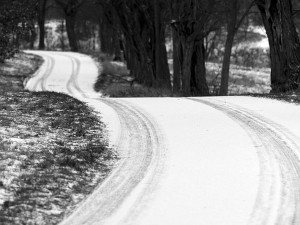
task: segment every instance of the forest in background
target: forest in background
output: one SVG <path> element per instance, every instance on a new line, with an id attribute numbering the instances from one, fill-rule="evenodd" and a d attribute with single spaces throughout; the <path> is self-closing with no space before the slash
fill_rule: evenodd
<path id="1" fill-rule="evenodd" d="M 299 41 L 297 30 L 299 26 L 299 9 L 297 1 L 289 0 L 168 0 L 53 0 L 0 0 L 0 61 L 3 62 L 20 49 L 30 49 L 76 51 L 110 56 L 115 59 L 125 61 L 131 76 L 135 77 L 138 82 L 148 87 L 170 89 L 174 92 L 180 92 L 187 96 L 225 95 L 229 93 L 228 86 L 230 79 L 230 74 L 239 73 L 239 66 L 250 68 L 271 68 L 270 83 L 272 93 L 281 93 L 297 91 L 299 87 L 300 60 Z M 269 48 L 261 48 L 250 43 L 260 42 L 265 35 L 257 31 L 258 27 L 264 29 L 270 44 Z M 258 83 L 254 76 L 253 82 Z"/>

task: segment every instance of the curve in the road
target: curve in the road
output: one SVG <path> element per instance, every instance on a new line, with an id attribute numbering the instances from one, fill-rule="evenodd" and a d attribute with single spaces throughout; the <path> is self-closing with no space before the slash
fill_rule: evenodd
<path id="1" fill-rule="evenodd" d="M 147 200 L 145 196 L 151 196 L 150 192 L 154 189 L 158 181 L 164 162 L 164 141 L 162 135 L 159 135 L 158 127 L 149 115 L 128 103 L 121 100 L 115 100 L 101 99 L 102 102 L 115 110 L 119 117 L 121 123 L 119 140 L 117 145 L 118 151 L 122 153 L 120 161 L 109 177 L 95 191 L 95 192 L 84 201 L 75 212 L 70 215 L 62 224 L 109 224 L 116 223 L 121 224 L 130 223 L 136 216 L 140 208 L 135 207 L 135 203 L 137 202 L 146 204 Z M 50 53 L 55 55 L 59 55 L 70 59 L 72 67 L 71 74 L 68 74 L 66 85 L 66 93 L 84 100 L 86 96 L 79 86 L 78 82 L 78 78 L 80 71 L 81 62 L 77 59 L 77 55 L 72 55 L 68 53 Z M 32 91 L 40 91 L 40 85 L 43 91 L 47 90 L 52 91 L 50 87 L 48 79 L 52 72 L 55 65 L 53 57 L 49 54 L 45 54 L 42 52 L 36 52 L 45 59 L 45 70 L 41 71 L 44 74 L 38 74 L 31 82 L 27 88 Z M 116 213 L 120 216 L 114 216 L 115 221 L 105 222 L 112 213 Z"/>
<path id="2" fill-rule="evenodd" d="M 83 98 L 86 98 L 87 97 L 83 91 L 81 89 L 78 83 L 78 81 L 77 79 L 81 68 L 81 64 L 79 60 L 76 57 L 69 55 L 64 54 L 64 56 L 69 57 L 72 63 L 72 73 L 67 83 L 67 89 L 69 93 L 70 94 L 74 96 L 75 95 L 72 90 L 72 86 Z"/>
<path id="3" fill-rule="evenodd" d="M 209 99 L 189 98 L 189 100 L 195 101 L 212 107 L 223 112 L 243 127 L 249 135 L 257 149 L 257 152 L 260 159 L 261 174 L 260 185 L 257 195 L 257 199 L 253 209 L 252 215 L 248 224 L 250 225 L 259 224 L 270 225 L 278 224 L 293 225 L 300 224 L 300 210 L 299 206 L 300 200 L 300 168 L 299 153 L 300 145 L 297 137 L 283 127 L 276 123 L 255 113 L 236 105 L 226 103 L 213 99 Z"/>
<path id="4" fill-rule="evenodd" d="M 75 87 L 75 80 L 76 80 L 79 73 L 80 67 L 80 62 L 77 61 L 75 57 L 70 56 L 66 55 L 63 55 L 69 58 L 72 63 L 72 72 L 70 78 L 68 80 L 66 87 L 70 95 L 74 95 L 73 90 L 72 92 L 72 87 L 76 88 Z M 79 89 L 78 91 L 80 91 Z"/>
<path id="5" fill-rule="evenodd" d="M 81 224 L 107 224 L 111 225 L 116 224 L 132 224 L 139 214 L 140 207 L 144 206 L 156 187 L 164 164 L 165 150 L 162 135 L 159 135 L 160 131 L 147 114 L 141 110 L 127 102 L 122 100 L 102 99 L 101 101 L 114 109 L 118 114 L 121 124 L 119 140 L 117 146 L 118 150 L 121 154 L 121 159 L 111 175 L 94 191 L 92 195 L 81 204 L 76 211 L 62 222 L 61 225 L 72 224 L 72 225 Z M 113 213 L 115 217 L 110 217 Z"/>
<path id="6" fill-rule="evenodd" d="M 55 65 L 55 61 L 53 57 L 48 55 L 43 55 L 43 57 L 45 61 L 45 71 L 43 71 L 40 69 L 36 72 L 34 76 L 39 76 L 39 77 L 35 83 L 33 87 L 33 90 L 38 91 L 45 91 L 47 90 L 46 85 L 47 80 L 51 74 Z M 27 81 L 28 82 L 27 78 L 24 82 L 24 86 L 26 86 Z M 40 90 L 39 88 L 40 86 Z"/>
<path id="7" fill-rule="evenodd" d="M 148 204 L 148 200 L 153 197 L 158 184 L 161 178 L 166 156 L 165 139 L 161 133 L 161 129 L 151 116 L 132 102 L 128 100 L 95 98 L 94 101 L 100 101 L 114 110 L 118 115 L 120 123 L 119 137 L 116 146 L 121 155 L 121 159 L 109 177 L 70 215 L 60 224 L 106 224 L 111 225 L 118 224 L 122 225 L 135 224 L 141 214 L 141 210 Z M 199 103 L 204 104 L 224 113 L 231 118 L 243 128 L 251 138 L 256 147 L 260 162 L 260 183 L 256 201 L 253 207 L 253 211 L 248 223 L 250 225 L 271 225 L 278 224 L 290 225 L 300 224 L 299 198 L 300 194 L 300 167 L 299 154 L 300 144 L 297 138 L 285 128 L 255 113 L 236 105 L 225 103 L 215 98 L 186 98 Z M 55 53 L 70 59 L 72 67 L 71 73 L 67 72 L 63 91 L 82 100 L 90 100 L 78 84 L 78 77 L 83 76 L 81 66 L 84 67 L 84 62 L 79 60 L 80 55 L 65 53 Z M 49 58 L 46 62 L 46 72 L 42 78 L 39 73 L 31 84 L 33 91 L 48 90 L 52 79 L 48 79 L 53 71 L 54 63 Z M 44 58 L 52 56 L 45 53 Z"/>
<path id="8" fill-rule="evenodd" d="M 41 91 L 45 91 L 47 90 L 46 85 L 47 80 L 50 76 L 52 72 L 54 67 L 55 67 L 55 61 L 53 57 L 48 55 L 43 55 L 44 59 L 46 59 L 45 61 L 46 65 L 46 69 L 44 73 L 43 71 L 43 76 L 40 77 L 36 82 L 33 88 L 34 90 L 38 90 L 38 86 L 40 85 Z M 37 74 L 40 72 L 39 70 Z"/>

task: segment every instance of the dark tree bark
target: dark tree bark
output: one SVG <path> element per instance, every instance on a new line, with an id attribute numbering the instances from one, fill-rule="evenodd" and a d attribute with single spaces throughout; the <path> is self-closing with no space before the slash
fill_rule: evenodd
<path id="1" fill-rule="evenodd" d="M 271 69 L 271 84 L 272 92 L 282 92 L 291 91 L 299 89 L 300 75 L 300 44 L 298 35 L 296 31 L 293 19 L 291 0 L 255 0 L 257 6 L 261 14 L 268 38 L 270 47 Z"/>
<path id="2" fill-rule="evenodd" d="M 182 90 L 182 57 L 182 48 L 180 39 L 178 34 L 174 28 L 172 30 L 173 36 L 172 34 L 173 40 L 173 90 L 174 92 L 178 92 Z"/>
<path id="3" fill-rule="evenodd" d="M 75 29 L 76 20 L 76 16 L 78 12 L 79 9 L 85 1 L 86 0 L 55 0 L 55 1 L 63 10 L 65 15 L 66 25 L 66 29 L 69 41 L 69 46 L 70 44 L 71 51 L 77 52 L 79 50 L 78 47 L 77 39 Z"/>
<path id="4" fill-rule="evenodd" d="M 192 63 L 192 57 L 194 53 L 194 46 L 195 46 L 194 42 L 184 42 L 183 45 L 183 49 L 184 49 L 183 53 L 182 76 L 182 90 L 185 95 L 189 96 L 191 93 L 191 74 L 194 69 L 195 63 Z"/>
<path id="5" fill-rule="evenodd" d="M 209 91 L 206 79 L 205 56 L 205 50 L 203 40 L 205 39 L 200 39 L 200 41 L 191 41 L 193 42 L 188 41 L 184 42 L 183 49 L 184 49 L 183 54 L 183 60 L 182 69 L 183 67 L 182 76 L 182 89 L 183 93 L 187 96 L 191 95 L 196 96 L 205 96 L 209 95 Z"/>
<path id="6" fill-rule="evenodd" d="M 238 0 L 231 0 L 230 8 L 231 8 L 229 21 L 227 25 L 227 36 L 225 46 L 225 50 L 222 65 L 221 78 L 220 95 L 227 95 L 228 93 L 228 85 L 229 77 L 230 65 L 230 61 L 234 39 L 234 38 L 236 31 L 237 16 L 238 10 L 237 3 L 238 5 Z"/>
<path id="7" fill-rule="evenodd" d="M 214 6 L 215 2 L 214 0 L 202 0 L 200 1 L 180 1 L 172 2 L 173 14 L 174 19 L 172 23 L 175 31 L 180 39 L 182 50 L 182 56 L 180 70 L 179 74 L 181 74 L 181 89 L 185 96 L 194 95 L 210 95 L 207 86 L 205 67 L 205 51 L 203 43 L 206 32 L 205 27 L 208 21 Z M 174 73 L 178 73 L 178 71 L 174 71 Z"/>
<path id="8" fill-rule="evenodd" d="M 64 52 L 65 49 L 64 34 L 65 30 L 65 24 L 63 19 L 61 22 L 60 37 L 61 35 L 60 39 L 61 47 Z"/>
<path id="9" fill-rule="evenodd" d="M 76 36 L 75 27 L 75 16 L 77 15 L 71 12 L 67 12 L 69 13 L 66 13 L 66 18 L 65 16 L 66 22 L 66 29 L 69 41 L 69 46 L 70 44 L 71 51 L 77 52 L 78 50 L 78 45 Z"/>
<path id="10" fill-rule="evenodd" d="M 192 59 L 192 64 L 193 62 L 192 68 L 194 68 L 191 73 L 191 85 L 190 83 L 191 89 L 191 94 L 195 96 L 204 96 L 208 95 L 209 91 L 209 90 L 206 79 L 206 75 L 205 58 L 206 53 L 204 45 L 204 39 L 202 39 L 202 40 L 196 43 L 195 48 Z"/>
<path id="11" fill-rule="evenodd" d="M 113 11 L 113 9 L 111 5 L 103 4 L 103 10 L 101 18 L 99 18 L 99 27 L 100 27 L 99 31 L 100 43 L 101 51 L 110 55 L 112 55 L 116 58 L 122 58 L 121 47 L 121 38 L 122 40 L 121 34 L 119 30 L 118 23 L 116 16 Z"/>
<path id="12" fill-rule="evenodd" d="M 155 10 L 152 2 L 145 1 L 143 4 L 138 4 L 134 1 L 113 1 L 113 5 L 116 13 L 119 19 L 119 23 L 123 33 L 126 42 L 125 49 L 127 62 L 131 75 L 135 76 L 138 81 L 148 86 L 170 87 L 170 80 L 164 36 L 164 27 L 160 17 L 161 12 L 160 9 Z"/>
<path id="13" fill-rule="evenodd" d="M 101 52 L 105 53 L 109 53 L 108 47 L 109 43 L 108 38 L 109 40 L 109 34 L 107 34 L 106 25 L 103 21 L 99 22 L 99 28 L 100 26 L 99 30 L 100 46 Z"/>
<path id="14" fill-rule="evenodd" d="M 154 16 L 155 36 L 154 40 L 155 44 L 154 54 L 155 58 L 155 66 L 156 86 L 159 87 L 168 88 L 168 90 L 171 86 L 170 81 L 170 74 L 167 59 L 167 53 L 165 43 L 165 27 L 162 21 L 162 20 L 161 16 L 162 12 L 160 4 L 160 0 L 154 0 Z"/>
<path id="15" fill-rule="evenodd" d="M 238 19 L 238 0 L 231 0 L 230 3 L 230 13 L 229 20 L 227 26 L 227 36 L 225 44 L 225 50 L 223 58 L 221 76 L 221 84 L 220 91 L 219 95 L 227 95 L 228 93 L 228 86 L 230 69 L 231 59 L 232 49 L 234 41 L 235 34 L 236 34 L 240 26 L 252 7 L 254 3 L 255 2 L 251 1 L 248 6 L 239 20 Z"/>
<path id="16" fill-rule="evenodd" d="M 111 18 L 112 16 L 111 10 L 109 6 L 110 5 L 105 5 L 105 9 L 104 7 L 103 10 L 101 18 L 99 20 L 99 27 L 100 27 L 99 31 L 100 43 L 100 48 L 103 53 L 106 53 L 111 55 L 113 54 L 112 39 L 113 34 L 112 29 L 113 24 L 111 23 L 113 22 Z"/>
<path id="17" fill-rule="evenodd" d="M 39 47 L 37 47 L 41 50 L 44 50 L 45 48 L 45 24 L 46 8 L 47 0 L 40 0 L 39 3 L 38 16 L 39 34 Z"/>
<path id="18" fill-rule="evenodd" d="M 29 27 L 29 33 L 30 31 L 29 39 L 29 43 L 30 43 L 29 47 L 30 49 L 34 49 L 34 43 L 36 39 L 37 34 L 36 33 L 35 27 L 35 23 L 34 21 L 30 21 L 29 25 L 28 23 Z"/>

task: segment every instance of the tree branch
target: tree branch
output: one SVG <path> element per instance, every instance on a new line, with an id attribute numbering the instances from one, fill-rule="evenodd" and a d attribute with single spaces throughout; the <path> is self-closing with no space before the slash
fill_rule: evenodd
<path id="1" fill-rule="evenodd" d="M 253 0 L 248 6 L 247 8 L 238 22 L 235 28 L 235 32 L 237 32 L 237 31 L 243 22 L 243 21 L 248 14 L 251 9 L 254 5 L 255 4 L 255 0 Z"/>

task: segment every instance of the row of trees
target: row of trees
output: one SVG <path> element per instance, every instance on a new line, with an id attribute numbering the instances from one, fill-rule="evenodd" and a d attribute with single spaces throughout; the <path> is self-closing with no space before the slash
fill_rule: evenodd
<path id="1" fill-rule="evenodd" d="M 100 26 L 100 40 L 102 52 L 119 56 L 122 52 L 132 75 L 140 82 L 148 86 L 171 88 L 175 91 L 180 91 L 188 95 L 209 95 L 206 79 L 205 62 L 207 58 L 207 47 L 214 48 L 213 44 L 208 44 L 209 37 L 213 34 L 226 33 L 224 44 L 224 52 L 222 64 L 220 95 L 227 95 L 232 48 L 236 39 L 236 35 L 243 26 L 247 30 L 249 25 L 264 24 L 270 45 L 271 73 L 271 79 L 272 91 L 277 92 L 293 91 L 299 89 L 300 75 L 300 63 L 299 38 L 296 30 L 295 23 L 297 12 L 297 1 L 289 0 L 129 0 L 16 0 L 12 1 L 0 0 L 0 51 L 2 56 L 11 34 L 19 33 L 20 27 L 30 29 L 36 20 L 39 26 L 39 49 L 45 49 L 45 18 L 64 18 L 66 22 L 66 29 L 68 36 L 71 51 L 79 51 L 76 29 L 78 22 L 84 20 Z M 169 35 L 173 41 L 173 57 L 174 74 L 170 75 L 166 45 L 166 39 Z M 21 11 L 13 7 L 11 3 L 27 5 Z M 12 21 L 13 25 L 8 25 L 7 21 Z M 13 13 L 3 14 L 5 10 Z M 11 15 L 16 15 L 15 19 L 11 19 Z M 245 18 L 250 22 L 245 25 Z"/>
<path id="2" fill-rule="evenodd" d="M 108 10 L 110 16 L 113 20 L 110 25 L 121 31 L 124 38 L 126 57 L 130 71 L 140 81 L 149 86 L 170 87 L 170 83 L 165 46 L 165 32 L 168 27 L 172 28 L 174 73 L 173 77 L 173 90 L 181 91 L 187 95 L 209 95 L 206 79 L 205 58 L 205 41 L 207 36 L 219 29 L 225 29 L 227 34 L 224 49 L 220 95 L 227 95 L 231 53 L 236 34 L 242 25 L 245 18 L 252 13 L 252 24 L 257 23 L 257 15 L 261 14 L 261 20 L 266 30 L 270 45 L 271 73 L 272 92 L 285 92 L 299 89 L 300 76 L 299 39 L 295 25 L 295 12 L 297 12 L 297 3 L 290 0 L 229 0 L 225 1 L 215 0 L 170 0 L 166 1 L 158 0 L 138 0 L 128 1 L 117 0 L 103 1 L 99 0 L 100 4 Z M 115 32 L 110 34 L 117 35 Z"/>
<path id="3" fill-rule="evenodd" d="M 19 46 L 21 42 L 25 40 L 30 42 L 30 47 L 33 48 L 34 42 L 36 37 L 39 36 L 39 49 L 45 49 L 45 38 L 46 32 L 45 25 L 46 19 L 52 19 L 65 18 L 67 31 L 71 50 L 74 51 L 78 51 L 78 47 L 75 29 L 76 24 L 75 23 L 78 11 L 84 3 L 89 2 L 86 0 L 13 0 L 0 0 L 0 53 L 1 61 L 10 56 Z M 38 24 L 39 30 L 39 35 L 36 34 L 35 24 Z"/>
<path id="4" fill-rule="evenodd" d="M 11 57 L 16 51 L 16 47 L 19 43 L 19 40 L 27 36 L 31 36 L 34 40 L 34 33 L 35 35 L 34 26 L 34 19 L 36 16 L 37 1 L 33 1 L 29 0 L 18 1 L 0 0 L 0 63 L 3 62 L 7 58 Z"/>

